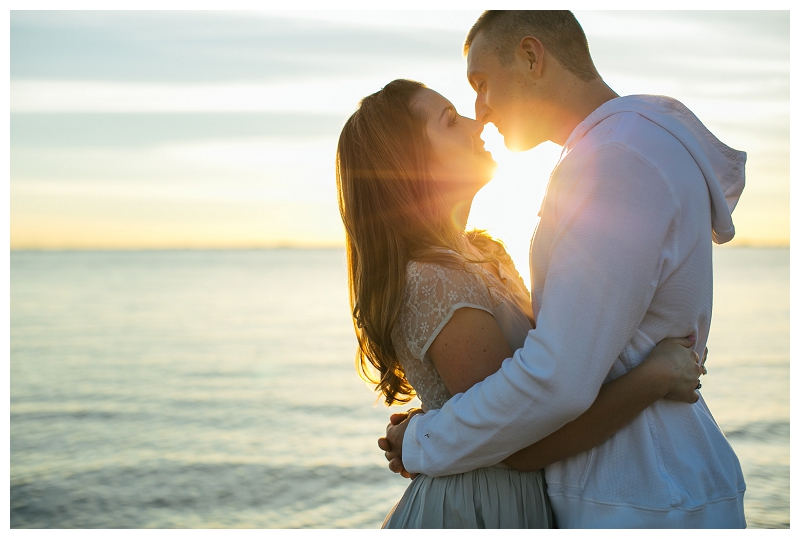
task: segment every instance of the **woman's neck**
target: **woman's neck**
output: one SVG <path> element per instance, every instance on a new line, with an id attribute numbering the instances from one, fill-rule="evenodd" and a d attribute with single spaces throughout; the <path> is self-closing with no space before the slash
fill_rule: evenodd
<path id="1" fill-rule="evenodd" d="M 457 230 L 463 232 L 465 231 L 471 208 L 473 197 L 468 197 L 470 198 L 458 201 L 453 205 L 450 213 L 452 221 Z"/>

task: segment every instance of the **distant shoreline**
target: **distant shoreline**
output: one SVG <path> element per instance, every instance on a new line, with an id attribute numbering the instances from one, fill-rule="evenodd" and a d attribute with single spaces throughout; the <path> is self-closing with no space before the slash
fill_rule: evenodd
<path id="1" fill-rule="evenodd" d="M 290 250 L 295 251 L 342 250 L 346 247 L 342 246 L 279 246 L 247 247 L 135 247 L 105 248 L 101 247 L 93 248 L 73 248 L 69 247 L 63 248 L 11 248 L 10 253 L 21 253 L 40 252 L 44 253 L 67 252 L 173 252 L 191 251 L 195 252 L 212 251 L 216 252 L 231 251 L 275 251 Z M 729 245 L 713 245 L 714 249 L 790 249 L 790 245 L 758 244 L 749 244 Z"/>

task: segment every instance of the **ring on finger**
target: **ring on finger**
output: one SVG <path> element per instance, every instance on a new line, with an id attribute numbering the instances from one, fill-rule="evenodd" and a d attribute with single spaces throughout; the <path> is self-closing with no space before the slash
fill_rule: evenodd
<path id="1" fill-rule="evenodd" d="M 697 385 L 695 389 L 698 390 L 702 387 L 702 385 L 700 381 L 698 379 L 698 381 Z"/>

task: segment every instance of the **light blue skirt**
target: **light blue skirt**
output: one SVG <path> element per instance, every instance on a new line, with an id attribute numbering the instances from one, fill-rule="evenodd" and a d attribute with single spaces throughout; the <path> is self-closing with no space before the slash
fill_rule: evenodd
<path id="1" fill-rule="evenodd" d="M 411 483 L 400 500 L 385 519 L 382 528 L 492 528 L 551 528 L 554 522 L 542 471 L 526 472 L 496 466 L 474 470 L 469 472 L 436 478 L 423 475 L 417 476 Z"/>

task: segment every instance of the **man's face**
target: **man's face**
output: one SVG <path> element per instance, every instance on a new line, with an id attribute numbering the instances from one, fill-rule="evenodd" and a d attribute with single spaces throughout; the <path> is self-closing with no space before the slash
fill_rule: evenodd
<path id="1" fill-rule="evenodd" d="M 510 65 L 503 65 L 493 45 L 487 42 L 482 34 L 478 33 L 471 44 L 467 58 L 467 74 L 469 82 L 477 94 L 475 105 L 476 119 L 485 123 L 492 122 L 503 136 L 506 147 L 513 151 L 522 151 L 530 149 L 547 140 L 540 117 L 541 107 L 538 102 L 536 88 L 532 83 L 527 69 L 528 63 L 518 53 Z"/>

